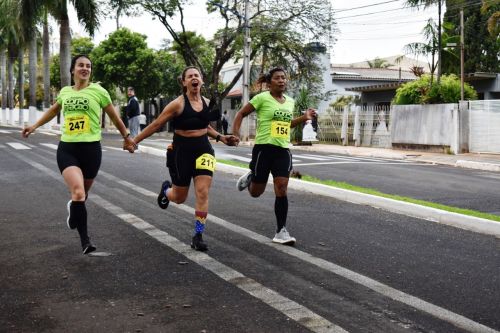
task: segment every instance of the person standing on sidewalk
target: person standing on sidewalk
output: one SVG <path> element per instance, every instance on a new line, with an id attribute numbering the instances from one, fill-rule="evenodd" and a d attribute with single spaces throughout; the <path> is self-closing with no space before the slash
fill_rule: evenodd
<path id="1" fill-rule="evenodd" d="M 290 174 L 292 170 L 292 156 L 288 147 L 290 143 L 290 129 L 317 116 L 315 109 L 309 109 L 300 117 L 292 119 L 295 104 L 292 98 L 284 94 L 287 87 L 287 76 L 284 68 L 276 67 L 258 79 L 258 83 L 266 83 L 269 90 L 258 94 L 251 99 L 249 103 L 242 107 L 236 115 L 233 124 L 233 135 L 239 138 L 239 132 L 243 118 L 255 111 L 257 116 L 257 131 L 250 164 L 250 171 L 239 179 L 237 183 L 238 190 L 243 191 L 246 187 L 252 197 L 258 197 L 264 193 L 270 172 L 273 176 L 275 199 L 274 209 L 278 228 L 272 242 L 293 245 L 296 241 L 295 237 L 291 237 L 286 227 L 288 208 L 287 188 Z"/>
<path id="2" fill-rule="evenodd" d="M 128 122 L 131 136 L 134 137 L 138 135 L 140 130 L 140 108 L 138 100 L 135 95 L 135 91 L 133 87 L 128 87 L 127 90 L 128 98 L 129 96 L 128 103 L 126 109 L 126 113 L 128 118 Z"/>
<path id="3" fill-rule="evenodd" d="M 155 133 L 168 121 L 173 120 L 174 132 L 173 143 L 167 149 L 167 165 L 171 178 L 171 182 L 167 180 L 163 182 L 157 200 L 159 206 L 163 209 L 167 208 L 170 201 L 181 205 L 187 198 L 192 177 L 194 183 L 196 201 L 195 206 L 195 224 L 191 247 L 198 251 L 206 251 L 208 248 L 202 237 L 208 212 L 209 201 L 208 197 L 216 162 L 213 149 L 209 141 L 208 136 L 231 146 L 237 145 L 238 141 L 233 135 L 222 135 L 209 125 L 212 116 L 208 105 L 208 100 L 200 94 L 203 83 L 203 79 L 199 68 L 190 66 L 184 69 L 180 79 L 183 90 L 183 94 L 168 104 L 163 110 L 159 117 L 150 124 L 134 139 L 128 150 L 132 152 L 139 142 Z"/>
<path id="4" fill-rule="evenodd" d="M 51 120 L 62 110 L 64 118 L 64 123 L 61 129 L 61 137 L 57 151 L 57 164 L 71 194 L 71 200 L 67 203 L 68 215 L 66 222 L 70 229 L 77 229 L 80 237 L 83 254 L 87 254 L 97 249 L 90 241 L 87 228 L 87 211 L 85 203 L 90 189 L 100 168 L 102 153 L 100 141 L 101 137 L 100 119 L 102 109 L 108 115 L 121 134 L 124 139 L 124 146 L 133 142 L 124 124 L 115 110 L 108 92 L 98 84 L 89 82 L 93 66 L 87 55 L 76 55 L 71 62 L 70 70 L 75 86 L 67 86 L 62 89 L 56 101 L 42 116 L 34 125 L 22 129 L 22 135 L 25 139 L 38 128 Z"/>

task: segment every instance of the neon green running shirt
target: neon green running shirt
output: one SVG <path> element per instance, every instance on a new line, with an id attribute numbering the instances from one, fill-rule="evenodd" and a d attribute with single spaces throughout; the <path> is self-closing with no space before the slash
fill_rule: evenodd
<path id="1" fill-rule="evenodd" d="M 284 104 L 279 103 L 268 91 L 257 94 L 249 101 L 254 108 L 257 115 L 257 124 L 255 144 L 270 144 L 285 148 L 288 148 L 290 141 L 290 127 L 293 115 L 294 105 L 294 100 L 290 97 L 284 94 L 285 100 Z"/>
<path id="2" fill-rule="evenodd" d="M 89 86 L 79 91 L 75 91 L 70 85 L 63 88 L 57 98 L 57 102 L 62 106 L 62 113 L 64 118 L 64 122 L 61 133 L 61 141 L 66 142 L 93 142 L 101 140 L 101 129 L 100 125 L 101 109 L 112 103 L 109 93 L 102 87 L 98 84 L 92 82 Z"/>

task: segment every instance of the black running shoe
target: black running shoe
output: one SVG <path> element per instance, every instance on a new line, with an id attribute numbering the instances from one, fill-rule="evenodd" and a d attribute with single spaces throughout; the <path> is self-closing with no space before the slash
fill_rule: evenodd
<path id="1" fill-rule="evenodd" d="M 172 185 L 170 181 L 167 180 L 162 183 L 162 184 L 160 192 L 157 199 L 158 204 L 160 208 L 165 209 L 168 207 L 169 203 L 169 201 L 166 195 L 165 194 L 166 189 L 170 188 Z"/>
<path id="2" fill-rule="evenodd" d="M 207 245 L 203 242 L 202 235 L 201 233 L 196 233 L 193 237 L 192 239 L 191 248 L 195 249 L 197 251 L 207 251 L 208 249 Z"/>
<path id="3" fill-rule="evenodd" d="M 88 254 L 96 250 L 96 247 L 90 243 L 88 243 L 83 246 L 83 254 Z"/>

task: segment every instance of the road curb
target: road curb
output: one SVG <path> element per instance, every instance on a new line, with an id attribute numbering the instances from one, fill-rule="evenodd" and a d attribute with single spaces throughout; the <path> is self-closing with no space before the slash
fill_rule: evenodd
<path id="1" fill-rule="evenodd" d="M 462 160 L 457 160 L 455 164 L 456 167 L 459 167 L 473 169 L 478 169 L 488 171 L 500 172 L 500 165 L 496 164 L 481 162 Z"/>
<path id="2" fill-rule="evenodd" d="M 393 213 L 401 214 L 447 225 L 483 234 L 492 235 L 500 238 L 500 222 L 459 214 L 438 209 L 400 201 L 368 194 L 342 189 L 320 184 L 303 181 L 298 179 L 290 178 L 289 187 L 295 189 L 316 194 L 332 197 L 343 201 L 380 208 Z M 221 163 L 218 163 L 216 167 L 217 171 L 228 173 L 240 176 L 248 172 L 249 169 Z M 143 152 L 158 156 L 165 156 L 165 150 L 150 147 L 140 146 L 139 150 Z"/>

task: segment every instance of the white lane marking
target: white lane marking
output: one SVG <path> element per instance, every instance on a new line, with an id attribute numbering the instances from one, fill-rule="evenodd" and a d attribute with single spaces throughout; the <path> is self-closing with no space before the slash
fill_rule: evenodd
<path id="1" fill-rule="evenodd" d="M 348 331 L 324 318 L 305 307 L 260 284 L 252 279 L 245 276 L 239 272 L 223 264 L 204 253 L 192 250 L 188 245 L 180 241 L 166 232 L 160 230 L 143 220 L 131 214 L 127 213 L 119 207 L 112 204 L 98 195 L 94 194 L 88 199 L 97 205 L 102 207 L 136 228 L 146 233 L 158 241 L 206 269 L 209 270 L 219 277 L 244 291 L 275 309 L 313 332 L 324 333 L 348 333 Z M 47 174 L 58 181 L 64 182 L 58 174 L 46 167 L 30 159 L 23 157 L 18 157 L 22 160 Z M 150 195 L 156 196 L 153 192 L 149 191 Z M 133 188 L 133 184 L 126 182 Z M 188 207 L 190 209 L 194 212 L 194 208 Z M 117 177 L 105 173 L 108 176 Z"/>
<path id="2" fill-rule="evenodd" d="M 314 160 L 321 161 L 327 161 L 331 159 L 322 156 L 306 154 L 297 154 L 298 157 L 304 159 Z"/>
<path id="3" fill-rule="evenodd" d="M 246 162 L 250 162 L 251 160 L 251 158 L 248 158 L 236 155 L 230 154 L 221 154 L 221 158 L 227 158 L 241 161 Z"/>
<path id="4" fill-rule="evenodd" d="M 397 162 L 367 161 L 359 161 L 353 160 L 351 161 L 340 161 L 334 162 L 336 161 L 326 162 L 301 163 L 293 166 L 304 166 L 315 165 L 346 164 L 373 164 L 392 165 L 413 165 L 426 166 L 431 164 L 424 164 L 416 162 L 415 163 L 407 162 L 408 163 Z"/>
<path id="5" fill-rule="evenodd" d="M 13 132 L 11 131 L 5 130 L 1 130 L 0 128 L 0 133 L 5 134 L 9 134 Z"/>
<path id="6" fill-rule="evenodd" d="M 491 333 L 499 333 L 499 332 L 479 323 L 475 322 L 470 319 L 401 291 L 343 267 L 291 247 L 275 244 L 268 238 L 245 228 L 233 224 L 212 214 L 207 217 L 209 221 L 234 232 L 247 237 L 261 244 L 272 247 L 276 250 L 286 253 L 299 259 L 370 289 L 380 294 L 397 301 L 429 314 L 435 317 L 448 322 L 460 328 L 468 330 L 472 332 Z M 139 186 L 125 181 L 120 181 L 121 184 L 142 194 L 155 198 L 157 194 L 145 189 L 138 190 Z M 183 204 L 177 205 L 171 203 L 172 207 L 179 209 L 190 214 L 194 214 L 195 209 Z M 114 180 L 119 178 L 104 172 L 100 172 L 104 177 Z"/>
<path id="7" fill-rule="evenodd" d="M 126 152 L 128 153 L 129 152 L 122 149 L 124 148 L 120 148 L 109 146 L 105 146 L 102 148 L 104 148 L 117 151 Z M 136 151 L 136 153 L 139 152 L 141 151 Z"/>
<path id="8" fill-rule="evenodd" d="M 61 134 L 51 132 L 43 131 L 39 132 L 45 135 L 52 136 L 57 136 Z"/>
<path id="9" fill-rule="evenodd" d="M 58 145 L 53 144 L 49 143 L 40 143 L 40 145 L 56 150 L 58 149 Z"/>
<path id="10" fill-rule="evenodd" d="M 221 158 L 225 158 L 225 157 L 233 159 L 238 160 L 249 163 L 251 160 L 251 158 L 248 158 L 236 155 L 230 154 L 220 154 Z M 301 162 L 301 160 L 293 159 L 292 160 L 293 163 Z M 251 154 L 246 154 L 249 155 L 251 156 Z"/>
<path id="11" fill-rule="evenodd" d="M 7 142 L 6 144 L 17 150 L 30 150 L 31 148 L 23 144 L 16 142 Z"/>
<path id="12" fill-rule="evenodd" d="M 283 296 L 277 292 L 262 285 L 256 281 L 225 265 L 205 253 L 195 251 L 189 248 L 190 246 L 180 241 L 166 232 L 158 229 L 137 216 L 128 213 L 99 196 L 94 193 L 91 199 L 94 203 L 115 215 L 123 221 L 143 232 L 204 268 L 210 271 L 225 281 L 235 286 L 280 312 L 313 332 L 334 332 L 342 333 L 347 331 L 324 318 L 305 307 Z"/>

